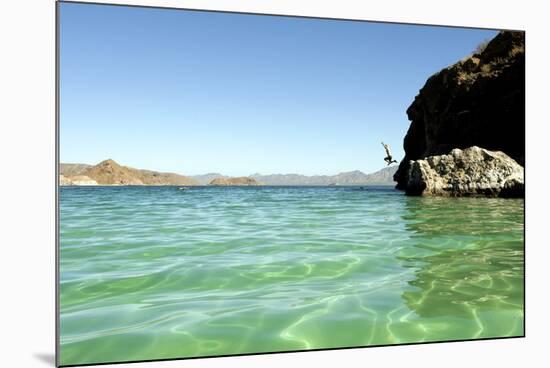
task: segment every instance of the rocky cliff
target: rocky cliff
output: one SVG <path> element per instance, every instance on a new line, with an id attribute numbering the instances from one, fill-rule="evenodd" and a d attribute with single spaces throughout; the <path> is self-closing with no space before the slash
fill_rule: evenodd
<path id="1" fill-rule="evenodd" d="M 430 77 L 406 112 L 411 123 L 404 141 L 405 158 L 401 162 L 394 177 L 398 189 L 407 189 L 412 161 L 432 156 L 449 154 L 455 148 L 481 147 L 485 149 L 504 152 L 518 163 L 524 166 L 525 138 L 525 53 L 524 33 L 503 31 L 490 41 L 483 50 L 468 57 Z"/>

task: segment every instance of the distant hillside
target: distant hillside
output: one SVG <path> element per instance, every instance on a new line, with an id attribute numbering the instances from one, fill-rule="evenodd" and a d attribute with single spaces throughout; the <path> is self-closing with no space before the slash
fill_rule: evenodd
<path id="1" fill-rule="evenodd" d="M 61 163 L 60 166 L 60 174 L 66 176 L 75 176 L 79 175 L 85 170 L 91 167 L 92 165 L 87 164 L 71 163 Z"/>
<path id="2" fill-rule="evenodd" d="M 94 166 L 82 164 L 60 164 L 60 181 L 61 185 L 198 185 L 196 181 L 188 177 L 173 173 L 167 173 L 137 169 L 120 165 L 111 159 L 107 159 Z"/>
<path id="3" fill-rule="evenodd" d="M 394 166 L 390 166 L 382 169 L 373 173 L 367 175 L 369 183 L 376 184 L 388 184 L 395 185 L 395 181 L 394 181 L 393 177 L 399 166 L 395 165 Z"/>
<path id="4" fill-rule="evenodd" d="M 249 185 L 255 186 L 253 185 L 260 185 L 260 183 L 254 179 L 249 177 L 236 177 L 232 178 L 217 178 L 212 180 L 209 184 L 210 185 L 221 185 L 225 186 L 238 185 L 250 186 Z"/>
<path id="5" fill-rule="evenodd" d="M 208 185 L 212 180 L 220 178 L 228 178 L 228 177 L 218 173 L 206 173 L 208 174 L 190 176 L 193 180 L 197 181 L 200 185 Z"/>
<path id="6" fill-rule="evenodd" d="M 390 166 L 370 174 L 366 174 L 358 170 L 340 173 L 336 175 L 317 175 L 309 176 L 297 174 L 276 174 L 268 175 L 254 174 L 247 177 L 230 177 L 217 173 L 208 173 L 203 175 L 187 176 L 176 174 L 137 169 L 121 165 L 110 159 L 95 165 L 72 163 L 60 163 L 60 185 L 67 185 L 286 185 L 290 186 L 319 185 L 394 185 L 393 176 L 398 166 Z"/>
<path id="7" fill-rule="evenodd" d="M 297 174 L 276 174 L 268 175 L 254 174 L 249 176 L 266 185 L 376 185 L 394 185 L 393 176 L 397 169 L 397 166 L 391 166 L 370 174 L 366 174 L 360 171 L 343 172 L 336 175 L 320 175 L 308 176 Z"/>

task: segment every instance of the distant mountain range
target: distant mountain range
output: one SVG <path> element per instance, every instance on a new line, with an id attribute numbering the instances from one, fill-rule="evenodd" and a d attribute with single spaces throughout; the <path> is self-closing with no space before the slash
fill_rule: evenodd
<path id="1" fill-rule="evenodd" d="M 249 176 L 251 178 L 264 185 L 344 185 L 394 185 L 393 176 L 397 169 L 397 166 L 389 166 L 373 173 L 366 174 L 359 170 L 347 172 L 343 172 L 336 175 L 317 175 L 309 176 L 297 174 L 279 174 L 263 175 L 256 173 Z M 207 173 L 209 174 L 189 176 L 198 182 L 202 185 L 206 185 L 216 179 L 227 179 L 230 177 L 217 173 Z"/>
<path id="2" fill-rule="evenodd" d="M 216 179 L 226 179 L 230 177 L 223 175 L 219 173 L 206 173 L 208 174 L 190 176 L 190 179 L 191 178 L 199 183 L 199 185 L 207 185 L 211 182 Z"/>
<path id="3" fill-rule="evenodd" d="M 226 186 L 232 186 L 236 185 L 243 186 L 248 186 L 263 185 L 254 179 L 250 177 L 233 177 L 231 178 L 218 178 L 214 179 L 209 182 L 209 185 Z"/>
<path id="4" fill-rule="evenodd" d="M 336 175 L 320 175 L 308 176 L 297 174 L 276 174 L 268 175 L 254 174 L 250 176 L 265 185 L 373 185 L 377 184 L 384 185 L 390 185 L 394 184 L 393 179 L 393 174 L 397 171 L 397 166 L 391 166 L 370 174 L 366 174 L 361 171 L 342 172 Z"/>
<path id="5" fill-rule="evenodd" d="M 393 176 L 398 166 L 390 166 L 370 174 L 366 174 L 360 171 L 343 172 L 336 175 L 317 175 L 309 176 L 297 174 L 274 174 L 268 175 L 254 174 L 247 177 L 233 178 L 217 173 L 210 173 L 202 175 L 186 176 L 174 173 L 168 173 L 137 169 L 121 165 L 112 160 L 108 159 L 96 165 L 74 163 L 60 163 L 60 185 L 67 185 L 287 185 L 291 186 L 316 185 L 394 185 Z"/>

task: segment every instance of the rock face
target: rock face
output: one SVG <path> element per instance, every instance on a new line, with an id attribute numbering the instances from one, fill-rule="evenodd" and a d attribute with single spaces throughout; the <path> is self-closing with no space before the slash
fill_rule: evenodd
<path id="1" fill-rule="evenodd" d="M 503 31 L 490 41 L 481 53 L 476 53 L 441 71 L 429 78 L 406 112 L 411 123 L 404 141 L 405 157 L 401 162 L 394 178 L 397 183 L 397 188 L 407 190 L 409 180 L 410 162 L 431 156 L 447 154 L 457 147 L 462 149 L 474 146 L 482 147 L 488 150 L 504 152 L 518 163 L 524 166 L 525 138 L 525 59 L 524 33 Z"/>
<path id="2" fill-rule="evenodd" d="M 524 197 L 524 168 L 507 155 L 501 152 L 486 150 L 475 146 L 463 150 L 459 149 L 454 149 L 447 155 L 430 156 L 425 159 L 409 162 L 409 171 L 407 176 L 406 193 L 410 195 L 464 196 L 513 197 Z"/>
<path id="3" fill-rule="evenodd" d="M 233 178 L 217 178 L 212 180 L 209 184 L 210 185 L 230 186 L 237 185 L 243 186 L 260 185 L 255 179 L 248 177 L 235 177 Z"/>
<path id="4" fill-rule="evenodd" d="M 94 166 L 79 164 L 60 164 L 60 185 L 198 185 L 196 181 L 188 177 L 182 175 L 171 173 L 166 173 L 137 169 L 120 165 L 113 160 L 107 159 Z"/>

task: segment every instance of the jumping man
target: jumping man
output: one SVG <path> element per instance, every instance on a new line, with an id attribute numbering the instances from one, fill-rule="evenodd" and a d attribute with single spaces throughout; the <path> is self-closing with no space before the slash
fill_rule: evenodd
<path id="1" fill-rule="evenodd" d="M 393 163 L 397 163 L 397 161 L 393 159 L 389 146 L 389 145 L 386 144 L 385 145 L 383 141 L 382 144 L 383 145 L 387 155 L 388 156 L 384 158 L 384 161 L 386 161 L 388 166 L 392 164 Z"/>

